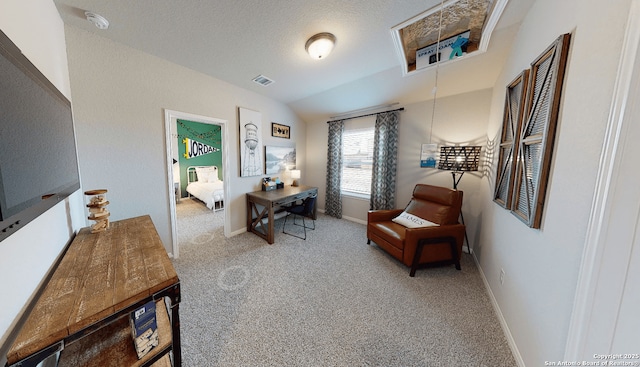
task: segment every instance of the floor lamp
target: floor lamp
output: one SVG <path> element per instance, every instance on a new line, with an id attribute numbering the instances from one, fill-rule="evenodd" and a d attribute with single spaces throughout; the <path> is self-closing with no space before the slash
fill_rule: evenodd
<path id="1" fill-rule="evenodd" d="M 474 171 L 478 171 L 479 162 L 480 158 L 481 146 L 441 146 L 439 164 L 438 169 L 451 171 L 453 182 L 453 189 L 457 190 L 458 184 L 465 172 Z M 467 243 L 468 252 L 471 253 L 471 248 L 468 239 L 465 226 L 465 239 Z M 465 224 L 463 215 L 461 210 L 460 215 L 463 225 Z"/>

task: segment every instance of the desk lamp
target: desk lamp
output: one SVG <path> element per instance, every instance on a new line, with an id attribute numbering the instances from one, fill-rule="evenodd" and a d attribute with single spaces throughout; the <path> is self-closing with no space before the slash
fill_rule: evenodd
<path id="1" fill-rule="evenodd" d="M 291 177 L 293 180 L 291 186 L 299 186 L 299 181 L 297 180 L 301 178 L 301 171 L 299 170 L 291 170 Z"/>

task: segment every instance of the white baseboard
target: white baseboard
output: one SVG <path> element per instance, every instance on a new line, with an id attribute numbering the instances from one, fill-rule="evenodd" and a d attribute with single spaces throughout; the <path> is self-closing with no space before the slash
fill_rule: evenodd
<path id="1" fill-rule="evenodd" d="M 247 228 L 245 227 L 241 228 L 241 229 L 231 232 L 230 237 L 231 237 L 247 232 Z"/>
<path id="2" fill-rule="evenodd" d="M 518 366 L 519 367 L 526 367 L 524 362 L 511 333 L 507 323 L 503 315 L 496 299 L 491 289 L 488 281 L 474 253 L 472 255 L 475 263 L 490 299 L 492 305 L 497 316 L 515 360 Z"/>
<path id="3" fill-rule="evenodd" d="M 352 217 L 344 216 L 343 215 L 341 219 L 343 219 L 362 224 L 366 225 L 367 223 L 367 221 Z M 323 213 L 325 213 L 325 210 L 321 209 L 319 209 L 316 211 Z"/>
<path id="4" fill-rule="evenodd" d="M 367 221 L 364 221 L 360 219 L 346 216 L 344 216 L 341 218 L 347 220 L 361 224 L 367 225 Z"/>

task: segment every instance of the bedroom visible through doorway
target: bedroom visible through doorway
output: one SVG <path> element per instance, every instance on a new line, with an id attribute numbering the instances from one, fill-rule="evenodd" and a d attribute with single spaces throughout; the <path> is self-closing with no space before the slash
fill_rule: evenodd
<path id="1" fill-rule="evenodd" d="M 223 183 L 222 176 L 224 172 L 222 165 L 222 129 L 220 125 L 202 123 L 183 119 L 176 119 L 176 135 L 172 142 L 174 182 L 177 186 L 177 204 L 179 199 L 194 197 L 213 211 L 222 210 L 224 206 L 223 195 Z"/>
<path id="2" fill-rule="evenodd" d="M 229 216 L 224 209 L 227 186 L 228 161 L 224 142 L 227 135 L 225 120 L 166 110 L 165 114 L 167 137 L 168 182 L 170 195 L 171 221 L 173 245 L 173 257 L 178 258 L 180 245 L 189 243 L 203 236 L 212 236 L 215 232 L 228 237 Z M 190 223 L 195 220 L 200 222 L 196 224 Z M 197 231 L 187 229 L 197 227 Z"/>

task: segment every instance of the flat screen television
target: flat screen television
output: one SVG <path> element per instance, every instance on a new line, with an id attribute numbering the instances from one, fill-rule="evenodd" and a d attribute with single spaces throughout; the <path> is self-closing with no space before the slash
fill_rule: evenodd
<path id="1" fill-rule="evenodd" d="M 0 242 L 80 188 L 80 184 L 72 112 L 70 101 L 23 55 L 19 48 L 0 30 Z"/>

